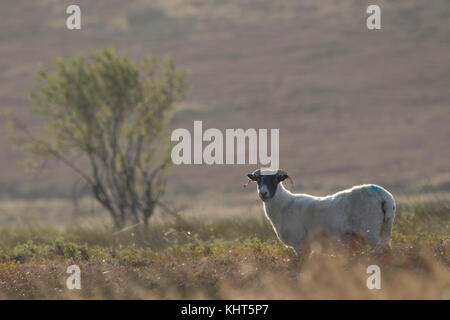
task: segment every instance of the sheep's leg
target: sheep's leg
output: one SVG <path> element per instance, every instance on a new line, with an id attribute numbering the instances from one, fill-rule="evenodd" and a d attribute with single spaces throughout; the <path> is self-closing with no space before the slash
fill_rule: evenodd
<path id="1" fill-rule="evenodd" d="M 389 220 L 385 221 L 384 222 L 381 229 L 381 245 L 384 249 L 388 249 L 389 250 L 391 246 L 392 229 L 393 225 L 393 219 L 387 219 Z"/>
<path id="2" fill-rule="evenodd" d="M 308 256 L 309 256 L 310 250 L 308 243 L 305 241 L 302 242 L 292 247 L 294 251 L 296 256 L 295 258 L 295 262 L 297 265 L 301 265 Z"/>
<path id="3" fill-rule="evenodd" d="M 364 238 L 365 242 L 375 249 L 375 252 L 380 254 L 390 250 L 390 243 L 392 232 L 393 219 L 388 219 L 378 223 L 371 229 L 373 230 L 367 229 Z"/>
<path id="4" fill-rule="evenodd" d="M 356 233 L 352 232 L 345 232 L 340 238 L 341 243 L 343 243 L 350 251 L 351 252 L 355 252 L 360 250 L 361 248 L 361 243 L 365 241 L 365 239 Z"/>
<path id="5" fill-rule="evenodd" d="M 372 234 L 368 234 L 368 235 L 364 237 L 365 242 L 368 244 L 373 248 L 374 248 L 376 253 L 380 254 L 385 252 L 382 242 L 381 236 L 378 235 L 374 233 Z"/>

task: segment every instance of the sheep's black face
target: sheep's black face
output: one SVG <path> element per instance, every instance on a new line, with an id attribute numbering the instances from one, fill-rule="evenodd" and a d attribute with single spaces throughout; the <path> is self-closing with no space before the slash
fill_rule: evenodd
<path id="1" fill-rule="evenodd" d="M 249 179 L 257 183 L 258 194 L 262 201 L 267 201 L 272 199 L 276 192 L 278 186 L 280 182 L 288 178 L 287 172 L 280 170 L 272 174 L 261 174 L 261 170 L 259 169 L 252 173 L 247 175 Z"/>

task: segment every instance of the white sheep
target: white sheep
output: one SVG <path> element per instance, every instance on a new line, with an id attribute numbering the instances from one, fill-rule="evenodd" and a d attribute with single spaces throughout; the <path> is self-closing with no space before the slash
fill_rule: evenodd
<path id="1" fill-rule="evenodd" d="M 248 178 L 257 183 L 258 194 L 263 202 L 266 216 L 270 221 L 280 241 L 288 247 L 292 247 L 298 256 L 305 254 L 308 249 L 308 240 L 316 236 L 326 234 L 334 235 L 339 241 L 348 241 L 355 236 L 362 238 L 366 243 L 380 249 L 390 246 L 391 235 L 395 212 L 395 201 L 392 195 L 383 188 L 376 185 L 361 185 L 324 197 L 317 197 L 305 194 L 294 194 L 287 190 L 281 182 L 290 178 L 286 172 L 281 170 L 273 171 L 259 169 L 248 175 Z"/>

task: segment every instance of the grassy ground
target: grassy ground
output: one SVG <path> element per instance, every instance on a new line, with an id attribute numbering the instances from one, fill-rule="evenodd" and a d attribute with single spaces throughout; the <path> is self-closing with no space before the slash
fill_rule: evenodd
<path id="1" fill-rule="evenodd" d="M 71 226 L 63 230 L 52 227 L 3 227 L 0 231 L 0 298 L 145 298 L 149 299 L 198 298 L 216 298 L 220 299 L 255 298 L 281 299 L 292 298 L 425 298 L 450 299 L 450 268 L 449 215 L 450 203 L 443 201 L 405 206 L 400 204 L 396 219 L 391 252 L 379 256 L 367 248 L 361 248 L 355 252 L 350 252 L 347 248 L 330 246 L 330 242 L 313 244 L 314 254 L 302 265 L 295 263 L 293 253 L 277 241 L 269 224 L 264 218 L 226 219 L 204 222 L 200 219 L 190 219 L 188 225 L 177 223 L 158 223 L 147 228 L 139 227 L 117 234 L 106 227 L 84 228 Z M 81 290 L 68 290 L 65 285 L 67 277 L 66 268 L 74 263 L 81 267 Z M 366 268 L 373 264 L 380 265 L 382 290 L 368 290 L 366 286 L 367 275 Z"/>

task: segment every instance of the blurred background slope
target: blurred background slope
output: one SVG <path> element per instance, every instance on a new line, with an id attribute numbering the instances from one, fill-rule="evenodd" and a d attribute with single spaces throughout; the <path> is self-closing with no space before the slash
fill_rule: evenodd
<path id="1" fill-rule="evenodd" d="M 43 0 L 39 1 L 18 0 L 0 2 L 0 110 L 13 107 L 34 131 L 39 133 L 40 123 L 25 111 L 34 76 L 40 67 L 50 65 L 52 57 L 64 57 L 110 46 L 135 58 L 171 52 L 179 66 L 188 68 L 192 73 L 193 89 L 174 117 L 171 127 L 192 129 L 194 120 L 203 120 L 203 128 L 280 128 L 280 165 L 296 180 L 295 191 L 322 194 L 355 184 L 379 183 L 399 194 L 446 193 L 450 191 L 450 3 L 446 0 L 376 1 L 382 8 L 382 31 L 369 31 L 365 26 L 367 1 L 291 0 L 280 2 L 264 0 L 258 1 L 156 0 L 150 1 L 78 0 L 82 13 L 82 30 L 70 31 L 65 28 L 66 7 L 74 1 Z M 246 172 L 254 170 L 254 166 L 205 166 L 172 167 L 169 188 L 180 203 L 222 206 L 233 212 L 232 205 L 257 204 L 253 188 L 242 190 Z M 37 213 L 42 198 L 70 198 L 71 188 L 77 177 L 60 165 L 49 171 L 29 175 L 17 162 L 20 155 L 11 150 L 3 126 L 0 130 L 0 196 L 4 199 L 1 210 L 26 211 L 33 205 Z M 65 202 L 54 202 L 68 212 Z M 47 209 L 43 208 L 48 220 L 54 221 Z M 9 221 L 3 213 L 1 221 Z"/>

